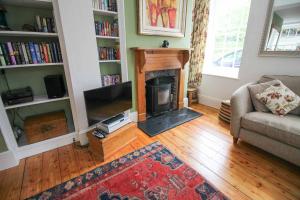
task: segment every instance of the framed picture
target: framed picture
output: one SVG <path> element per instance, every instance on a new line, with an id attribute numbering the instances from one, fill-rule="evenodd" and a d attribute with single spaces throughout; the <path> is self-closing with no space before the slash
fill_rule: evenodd
<path id="1" fill-rule="evenodd" d="M 150 35 L 170 36 L 177 37 L 184 37 L 185 33 L 187 2 L 189 0 L 138 0 L 139 14 L 139 34 Z"/>

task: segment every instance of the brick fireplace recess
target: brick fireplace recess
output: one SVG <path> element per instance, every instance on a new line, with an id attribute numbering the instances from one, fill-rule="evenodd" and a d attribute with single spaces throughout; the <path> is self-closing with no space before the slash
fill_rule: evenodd
<path id="1" fill-rule="evenodd" d="M 138 122 L 145 121 L 148 115 L 155 115 L 165 111 L 179 109 L 183 108 L 184 92 L 184 68 L 189 59 L 191 49 L 177 48 L 134 48 L 135 52 L 136 65 L 135 69 L 136 73 L 136 86 L 137 102 Z"/>

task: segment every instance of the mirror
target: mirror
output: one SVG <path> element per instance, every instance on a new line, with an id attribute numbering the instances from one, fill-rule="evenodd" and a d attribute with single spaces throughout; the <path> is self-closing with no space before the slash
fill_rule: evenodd
<path id="1" fill-rule="evenodd" d="M 261 46 L 260 53 L 261 56 L 289 56 L 300 57 L 300 0 L 270 0 L 269 6 L 264 33 Z"/>

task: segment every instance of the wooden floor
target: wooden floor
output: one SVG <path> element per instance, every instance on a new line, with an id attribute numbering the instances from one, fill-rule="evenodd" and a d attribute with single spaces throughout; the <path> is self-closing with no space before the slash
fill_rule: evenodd
<path id="1" fill-rule="evenodd" d="M 236 145 L 232 145 L 232 139 L 229 133 L 229 126 L 219 121 L 217 117 L 217 110 L 196 104 L 193 108 L 203 113 L 202 117 L 182 125 L 157 136 L 150 138 L 138 129 L 132 130 L 137 132 L 138 139 L 123 149 L 117 154 L 106 162 L 108 162 L 155 141 L 159 141 L 169 148 L 179 157 L 191 166 L 226 195 L 232 199 L 261 199 L 265 200 L 272 199 L 285 200 L 300 199 L 300 169 L 286 162 L 256 148 L 241 142 Z M 73 145 L 69 145 L 22 160 L 19 166 L 11 169 L 0 172 L 0 199 L 22 199 L 26 198 L 77 176 L 103 164 L 96 161 L 86 149 L 76 149 Z"/>

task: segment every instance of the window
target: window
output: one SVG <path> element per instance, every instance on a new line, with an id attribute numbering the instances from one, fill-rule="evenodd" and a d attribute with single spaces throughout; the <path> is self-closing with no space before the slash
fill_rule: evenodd
<path id="1" fill-rule="evenodd" d="M 206 52 L 205 56 L 204 71 L 205 74 L 210 74 L 230 77 L 237 78 L 239 69 L 241 63 L 242 53 L 246 31 L 251 0 L 212 0 L 211 4 L 209 20 L 208 34 Z"/>

